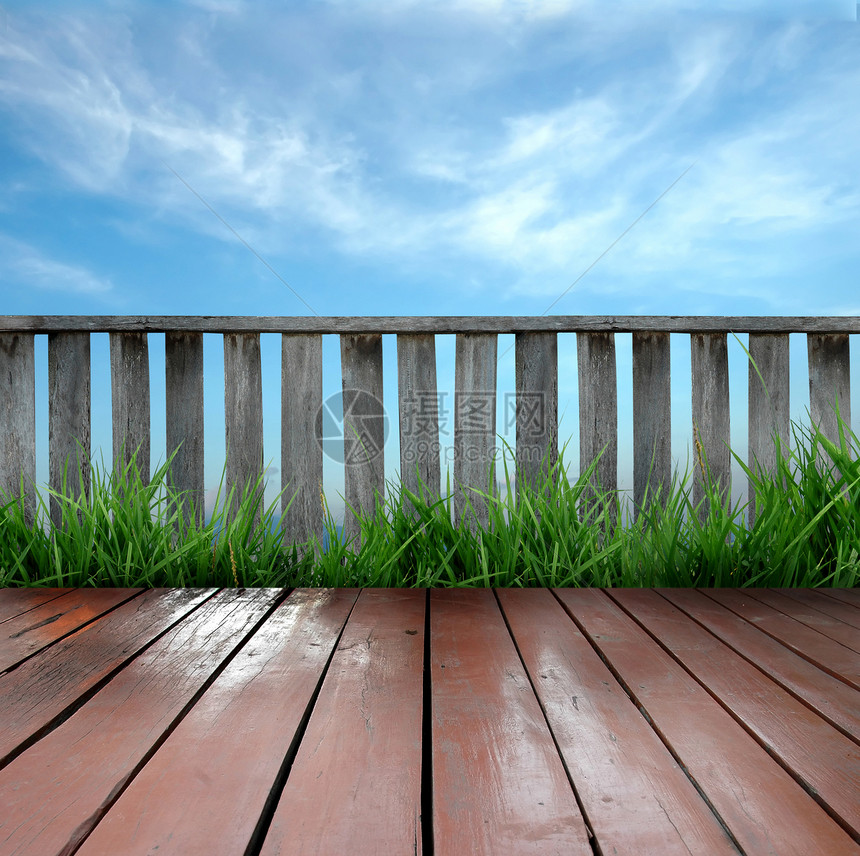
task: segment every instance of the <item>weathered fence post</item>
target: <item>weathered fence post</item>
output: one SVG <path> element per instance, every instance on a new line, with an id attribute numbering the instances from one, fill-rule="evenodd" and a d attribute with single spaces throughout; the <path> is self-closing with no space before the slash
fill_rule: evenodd
<path id="1" fill-rule="evenodd" d="M 110 337 L 110 349 L 112 406 L 113 456 L 114 466 L 124 468 L 135 453 L 142 483 L 148 485 L 150 477 L 150 407 L 149 368 L 147 334 L 143 332 L 111 332 Z"/>
<path id="2" fill-rule="evenodd" d="M 694 472 L 693 501 L 696 506 L 705 497 L 705 486 L 708 481 L 718 487 L 722 498 L 730 496 L 731 482 L 731 457 L 729 448 L 730 432 L 727 338 L 726 333 L 691 333 L 691 363 Z M 700 509 L 700 519 L 706 519 L 708 510 L 704 502 Z"/>
<path id="3" fill-rule="evenodd" d="M 817 334 L 809 333 L 807 337 L 809 372 L 811 418 L 822 434 L 838 445 L 839 441 L 838 422 L 836 412 L 837 404 L 840 418 L 849 429 L 851 425 L 849 339 L 848 334 Z"/>
<path id="4" fill-rule="evenodd" d="M 632 340 L 633 408 L 634 510 L 636 514 L 659 495 L 663 502 L 670 487 L 672 474 L 671 441 L 671 371 L 669 334 L 664 332 L 634 332 Z"/>
<path id="5" fill-rule="evenodd" d="M 324 520 L 322 500 L 323 463 L 322 432 L 322 339 L 320 334 L 282 334 L 281 404 L 281 469 L 282 503 L 286 513 L 283 518 L 283 542 L 287 545 L 306 542 L 313 536 L 323 539 Z"/>
<path id="6" fill-rule="evenodd" d="M 378 497 L 381 502 L 384 498 L 384 464 L 385 418 L 382 378 L 382 337 L 378 334 L 340 334 L 343 393 L 343 415 L 346 510 L 344 524 L 344 534 L 348 540 L 354 539 L 356 549 L 360 548 L 360 521 L 354 512 L 372 513 Z"/>
<path id="7" fill-rule="evenodd" d="M 244 491 L 248 490 L 261 480 L 264 466 L 263 451 L 263 424 L 260 333 L 224 333 L 225 409 L 225 430 L 227 451 L 226 470 L 226 485 L 227 497 L 233 489 L 233 498 L 227 510 L 230 515 L 235 514 Z M 261 517 L 264 484 L 260 483 L 253 500 L 258 502 L 254 520 L 258 523 Z"/>
<path id="8" fill-rule="evenodd" d="M 782 454 L 787 454 L 790 428 L 789 387 L 789 334 L 759 334 L 751 333 L 749 337 L 749 351 L 750 357 L 748 391 L 749 419 L 748 465 L 752 472 L 775 474 L 776 460 L 776 443 L 780 442 Z M 756 515 L 755 486 L 750 478 L 748 490 L 749 526 L 753 525 Z"/>
<path id="9" fill-rule="evenodd" d="M 168 331 L 165 337 L 166 410 L 166 443 L 168 456 L 176 450 L 170 468 L 169 481 L 176 490 L 186 492 L 186 501 L 183 508 L 186 521 L 191 521 L 191 510 L 188 500 L 193 504 L 196 523 L 201 526 L 204 518 L 204 393 L 203 334 L 198 332 Z"/>
<path id="10" fill-rule="evenodd" d="M 0 488 L 13 497 L 21 497 L 26 520 L 32 525 L 35 518 L 35 482 L 36 460 L 35 425 L 35 369 L 34 334 L 2 333 L 0 337 L 0 405 Z M 25 494 L 21 496 L 21 479 Z"/>
<path id="11" fill-rule="evenodd" d="M 558 458 L 558 359 L 557 334 L 553 332 L 516 333 L 515 372 L 516 386 L 516 486 L 528 484 L 536 488 L 540 478 L 542 464 L 547 468 L 544 474 L 548 475 Z"/>
<path id="12" fill-rule="evenodd" d="M 68 499 L 88 499 L 90 492 L 91 383 L 90 374 L 90 334 L 86 332 L 50 333 L 48 337 L 49 397 L 49 475 L 51 489 L 62 493 L 65 474 Z M 61 504 L 53 495 L 50 500 L 51 517 L 55 526 L 60 526 L 62 518 Z"/>
<path id="13" fill-rule="evenodd" d="M 497 347 L 497 335 L 493 333 L 464 333 L 456 335 L 455 366 L 454 514 L 456 526 L 466 516 L 474 532 L 478 526 L 486 528 L 489 522 L 489 507 L 486 499 L 470 488 L 476 489 L 486 494 L 495 494 Z M 470 503 L 473 512 L 466 515 Z"/>

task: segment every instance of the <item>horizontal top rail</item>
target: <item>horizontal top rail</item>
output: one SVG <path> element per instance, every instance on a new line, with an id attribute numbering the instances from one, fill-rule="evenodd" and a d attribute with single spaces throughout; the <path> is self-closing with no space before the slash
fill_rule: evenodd
<path id="1" fill-rule="evenodd" d="M 111 332 L 141 332 L 154 333 L 187 331 L 213 333 L 269 332 L 274 333 L 435 333 L 604 332 L 654 332 L 685 333 L 735 332 L 754 333 L 860 333 L 860 316 L 599 316 L 324 316 L 176 316 L 20 315 L 16 316 L 0 316 L 0 333 Z"/>

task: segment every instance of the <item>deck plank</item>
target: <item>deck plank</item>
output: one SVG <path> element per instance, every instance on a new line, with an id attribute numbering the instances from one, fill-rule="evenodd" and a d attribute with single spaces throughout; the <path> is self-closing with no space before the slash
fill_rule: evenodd
<path id="1" fill-rule="evenodd" d="M 349 853 L 353 856 L 372 856 L 384 853 L 421 853 L 421 771 L 425 590 L 368 589 L 361 592 L 333 658 L 263 846 L 261 856 Z"/>
<path id="2" fill-rule="evenodd" d="M 860 747 L 771 680 L 654 591 L 638 589 L 617 589 L 610 592 L 611 596 L 665 647 L 720 703 L 774 757 L 855 837 L 860 837 Z"/>
<path id="3" fill-rule="evenodd" d="M 860 695 L 857 691 L 830 675 L 748 623 L 729 609 L 718 604 L 703 593 L 690 589 L 659 589 L 661 595 L 689 615 L 750 662 L 842 731 L 856 740 L 860 740 Z"/>
<path id="4" fill-rule="evenodd" d="M 433 839 L 436 856 L 531 854 L 545 855 L 592 854 L 587 831 L 545 719 L 491 591 L 478 589 L 432 589 L 430 597 L 432 717 Z"/>
<path id="5" fill-rule="evenodd" d="M 19 587 L 15 588 L 0 588 L 0 624 L 50 601 L 66 595 L 76 590 L 69 588 L 44 588 Z"/>
<path id="6" fill-rule="evenodd" d="M 819 590 L 828 596 L 854 606 L 860 609 L 860 588 L 824 588 Z"/>
<path id="7" fill-rule="evenodd" d="M 144 767 L 83 844 L 76 856 L 163 854 L 194 856 L 246 853 L 284 760 L 293 752 L 310 703 L 358 592 L 349 589 L 295 590 L 227 666 Z"/>
<path id="8" fill-rule="evenodd" d="M 860 847 L 746 731 L 677 663 L 606 594 L 596 589 L 557 589 L 558 596 L 603 655 L 693 779 L 746 853 L 804 856 L 814 853 L 860 854 Z"/>
<path id="9" fill-rule="evenodd" d="M 638 856 L 671 856 L 675 854 L 735 854 L 739 852 L 683 771 L 583 635 L 548 589 L 499 589 L 497 594 L 505 615 L 602 853 L 634 853 Z"/>
<path id="10" fill-rule="evenodd" d="M 65 722 L 10 763 L 0 773 L 0 853 L 21 856 L 43 856 L 73 851 L 85 838 L 199 692 L 283 593 L 275 589 L 223 590 L 156 641 Z"/>
<path id="11" fill-rule="evenodd" d="M 211 595 L 213 590 L 187 589 L 165 590 L 152 589 L 143 593 L 26 661 L 13 671 L 0 676 L 0 766 L 4 765 L 25 745 L 42 733 L 118 668 Z"/>
<path id="12" fill-rule="evenodd" d="M 756 599 L 744 590 L 732 589 L 707 589 L 708 596 L 727 607 L 746 620 L 820 668 L 847 683 L 856 689 L 860 689 L 860 655 L 816 630 Z"/>
<path id="13" fill-rule="evenodd" d="M 828 597 L 819 590 L 811 589 L 789 589 L 776 589 L 779 593 L 799 602 L 807 605 L 831 617 L 835 618 L 860 630 L 860 609 L 833 598 Z"/>
<path id="14" fill-rule="evenodd" d="M 824 613 L 807 603 L 789 597 L 776 591 L 760 589 L 748 589 L 748 594 L 757 600 L 800 622 L 859 654 L 860 652 L 860 629 Z"/>
<path id="15" fill-rule="evenodd" d="M 41 650 L 46 648 L 139 593 L 140 589 L 117 589 L 106 588 L 71 592 L 59 600 L 49 601 L 23 614 L 5 621 L 0 628 L 0 672 L 6 671 Z"/>

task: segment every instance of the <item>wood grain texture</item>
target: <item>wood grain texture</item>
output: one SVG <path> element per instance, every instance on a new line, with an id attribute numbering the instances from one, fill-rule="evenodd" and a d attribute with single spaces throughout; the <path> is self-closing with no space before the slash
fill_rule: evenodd
<path id="1" fill-rule="evenodd" d="M 689 615 L 737 652 L 848 736 L 860 741 L 860 696 L 855 690 L 803 658 L 711 598 L 706 596 L 706 592 L 689 589 L 659 589 L 660 594 Z"/>
<path id="2" fill-rule="evenodd" d="M 457 526 L 464 518 L 473 530 L 487 527 L 489 519 L 489 507 L 486 499 L 474 491 L 478 490 L 486 494 L 496 494 L 495 481 L 497 373 L 497 335 L 482 333 L 478 334 L 464 333 L 456 336 L 455 353 L 454 453 L 454 519 Z"/>
<path id="3" fill-rule="evenodd" d="M 617 384 L 614 333 L 577 333 L 577 345 L 579 405 L 580 475 L 600 456 L 596 469 L 596 482 L 599 490 L 606 492 L 616 491 L 618 486 L 617 463 L 618 456 L 617 437 Z"/>
<path id="4" fill-rule="evenodd" d="M 497 596 L 578 795 L 602 853 L 630 853 L 639 856 L 687 856 L 691 853 L 737 854 L 737 850 L 709 808 L 649 724 L 617 684 L 615 678 L 551 593 L 544 589 L 498 589 Z"/>
<path id="5" fill-rule="evenodd" d="M 49 483 L 53 490 L 63 494 L 64 477 L 69 498 L 90 497 L 91 386 L 90 371 L 90 333 L 55 333 L 48 336 Z M 55 497 L 50 497 L 50 513 L 54 525 L 59 527 L 62 521 L 61 506 Z"/>
<path id="6" fill-rule="evenodd" d="M 670 488 L 672 475 L 671 438 L 671 367 L 669 334 L 664 332 L 638 332 L 632 336 L 633 406 L 633 439 L 634 503 L 637 510 L 642 508 L 653 498 L 664 497 Z"/>
<path id="7" fill-rule="evenodd" d="M 838 445 L 839 439 L 837 412 L 846 426 L 851 427 L 850 386 L 850 365 L 849 338 L 847 334 L 811 334 L 807 336 L 810 393 L 810 410 L 812 422 L 819 427 L 822 433 Z"/>
<path id="8" fill-rule="evenodd" d="M 558 359 L 557 334 L 551 333 L 519 333 L 515 339 L 516 429 L 516 469 L 517 485 L 526 484 L 536 487 L 542 470 L 546 473 L 556 464 L 558 456 Z"/>
<path id="9" fill-rule="evenodd" d="M 226 463 L 226 491 L 234 491 L 229 513 L 234 514 L 244 492 L 254 491 L 253 495 L 262 503 L 262 477 L 264 465 L 263 434 L 263 412 L 260 337 L 257 333 L 244 334 L 225 334 L 223 338 L 225 383 L 225 430 L 227 454 Z M 259 521 L 262 509 L 258 507 L 254 520 Z"/>
<path id="10" fill-rule="evenodd" d="M 331 663 L 261 851 L 261 856 L 326 856 L 337 853 L 365 856 L 387 853 L 413 854 L 421 851 L 421 814 L 423 658 L 426 592 L 422 590 L 363 589 L 353 609 Z"/>
<path id="11" fill-rule="evenodd" d="M 66 595 L 76 590 L 68 588 L 25 588 L 0 588 L 0 623 L 10 620 L 58 598 Z"/>
<path id="12" fill-rule="evenodd" d="M 295 591 L 239 651 L 107 813 L 77 853 L 81 856 L 172 854 L 191 856 L 246 853 L 281 766 L 298 746 L 297 736 L 331 653 L 357 595 L 356 589 Z"/>
<path id="13" fill-rule="evenodd" d="M 92 692 L 116 669 L 133 657 L 137 652 L 210 596 L 213 592 L 199 589 L 149 590 L 135 597 L 138 590 L 128 589 L 127 593 L 130 600 L 106 615 L 29 659 L 13 671 L 0 676 L 0 766 L 7 762 L 35 737 L 46 732 L 67 711 Z"/>
<path id="14" fill-rule="evenodd" d="M 0 624 L 0 672 L 8 670 L 39 651 L 47 648 L 63 637 L 73 632 L 128 599 L 128 592 L 123 589 L 72 590 L 60 600 L 53 600 Z"/>
<path id="15" fill-rule="evenodd" d="M 698 506 L 705 494 L 705 484 L 716 485 L 723 497 L 729 496 L 731 491 L 730 421 L 727 340 L 726 334 L 692 334 L 691 339 L 692 410 L 694 446 L 695 474 L 693 485 L 693 503 Z M 703 502 L 700 509 L 700 520 L 706 519 L 708 511 L 707 504 Z"/>
<path id="16" fill-rule="evenodd" d="M 238 590 L 222 590 L 122 669 L 105 687 L 70 717 L 0 772 L 0 853 L 30 856 L 73 852 L 100 820 L 129 781 L 138 773 L 155 746 L 163 739 L 205 685 L 283 594 L 277 589 Z"/>
<path id="17" fill-rule="evenodd" d="M 491 591 L 476 589 L 430 589 L 430 645 L 432 702 L 433 842 L 436 856 L 527 854 L 549 855 L 592 854 L 585 825 L 545 720 Z"/>
<path id="18" fill-rule="evenodd" d="M 284 509 L 289 505 L 283 519 L 284 542 L 289 545 L 308 541 L 313 535 L 322 541 L 324 529 L 323 509 L 321 497 L 323 477 L 322 420 L 322 339 L 320 335 L 285 335 L 282 340 L 281 391 L 281 487 L 283 491 L 282 503 Z"/>
<path id="19" fill-rule="evenodd" d="M 175 454 L 170 465 L 169 480 L 178 490 L 185 492 L 194 510 L 194 516 L 198 526 L 202 525 L 204 517 L 204 387 L 203 334 L 194 332 L 168 332 L 165 337 L 166 417 L 166 439 L 167 455 Z M 192 507 L 186 504 L 183 509 L 186 520 L 191 520 Z"/>
<path id="20" fill-rule="evenodd" d="M 439 401 L 437 387 L 435 337 L 431 334 L 398 334 L 397 341 L 400 456 L 400 480 L 403 487 L 415 494 L 419 495 L 419 479 L 429 500 L 440 496 L 441 486 L 439 416 Z"/>
<path id="21" fill-rule="evenodd" d="M 860 630 L 860 609 L 828 596 L 821 591 L 812 589 L 800 589 L 785 588 L 776 590 L 782 594 L 792 599 L 809 606 L 829 616 L 852 626 Z"/>
<path id="22" fill-rule="evenodd" d="M 31 525 L 35 518 L 36 505 L 34 491 L 36 472 L 35 390 L 35 365 L 34 336 L 30 334 L 1 333 L 0 338 L 0 400 L 3 404 L 0 408 L 0 490 L 9 496 L 22 499 L 26 519 Z"/>
<path id="23" fill-rule="evenodd" d="M 362 335 L 342 334 L 340 338 L 342 371 L 345 490 L 346 509 L 343 532 L 347 539 L 354 539 L 356 549 L 360 547 L 360 524 L 356 513 L 372 514 L 377 502 L 385 497 L 384 450 L 387 418 L 384 407 L 382 339 L 380 335 Z"/>
<path id="24" fill-rule="evenodd" d="M 686 668 L 692 673 L 772 757 L 779 759 L 808 793 L 813 794 L 853 837 L 860 839 L 860 747 L 726 646 L 653 591 L 638 589 L 615 589 L 610 592 L 612 597 L 644 627 L 661 640 L 661 644 Z"/>
<path id="25" fill-rule="evenodd" d="M 137 464 L 142 482 L 148 485 L 150 477 L 150 396 L 148 347 L 147 334 L 140 332 L 110 333 L 110 354 L 111 376 L 113 454 L 114 466 L 125 467 L 136 451 Z"/>
<path id="26" fill-rule="evenodd" d="M 789 345 L 789 334 L 750 334 L 749 341 L 748 414 L 749 423 L 748 444 L 748 466 L 754 473 L 759 469 L 765 473 L 773 473 L 775 469 L 777 441 L 781 444 L 784 456 L 788 454 L 790 438 Z M 751 526 L 755 520 L 756 503 L 751 501 L 749 512 L 749 521 Z M 750 478 L 748 492 L 750 499 L 754 498 L 753 482 Z"/>
<path id="27" fill-rule="evenodd" d="M 748 733 L 683 668 L 605 594 L 597 589 L 557 589 L 560 599 L 629 690 L 635 703 L 641 708 L 700 789 L 745 853 L 803 856 L 814 853 L 858 854 L 860 847 Z"/>
<path id="28" fill-rule="evenodd" d="M 860 317 L 851 316 L 582 316 L 241 316 L 84 316 L 30 315 L 26 316 L 0 316 L 0 332 L 61 332 L 65 331 L 118 332 L 129 331 L 144 332 L 187 331 L 219 333 L 260 332 L 285 333 L 511 333 L 539 331 L 564 332 L 651 332 L 694 333 L 732 332 L 806 333 L 860 333 Z"/>

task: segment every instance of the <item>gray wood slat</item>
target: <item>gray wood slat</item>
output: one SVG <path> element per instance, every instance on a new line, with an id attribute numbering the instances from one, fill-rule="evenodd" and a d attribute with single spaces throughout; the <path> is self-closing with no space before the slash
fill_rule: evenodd
<path id="1" fill-rule="evenodd" d="M 658 494 L 663 498 L 670 487 L 672 474 L 671 441 L 671 388 L 670 335 L 664 332 L 633 332 L 632 348 L 633 394 L 633 439 L 634 501 L 637 511 Z"/>
<path id="2" fill-rule="evenodd" d="M 552 332 L 517 333 L 515 343 L 516 408 L 516 467 L 517 485 L 527 483 L 534 487 L 539 483 L 542 466 L 547 473 L 556 464 L 558 456 L 558 359 L 557 334 Z"/>
<path id="3" fill-rule="evenodd" d="M 167 332 L 165 338 L 166 414 L 166 442 L 168 455 L 177 450 L 170 467 L 169 481 L 180 491 L 187 492 L 187 497 L 193 505 L 197 523 L 201 526 L 204 516 L 204 387 L 203 334 L 198 332 Z M 186 503 L 183 507 L 187 521 L 191 519 L 191 507 Z"/>
<path id="4" fill-rule="evenodd" d="M 695 472 L 693 487 L 693 500 L 696 505 L 704 496 L 704 478 L 708 476 L 715 485 L 719 485 L 723 496 L 729 495 L 731 487 L 731 458 L 729 449 L 730 429 L 727 343 L 726 334 L 692 334 L 691 339 L 692 413 L 694 438 L 693 461 Z M 704 517 L 707 511 L 703 503 L 700 513 Z"/>
<path id="5" fill-rule="evenodd" d="M 49 402 L 49 476 L 51 489 L 63 493 L 64 470 L 66 472 L 66 494 L 71 498 L 90 497 L 91 415 L 90 334 L 78 332 L 48 334 Z M 61 525 L 61 504 L 52 496 L 50 500 L 51 518 L 56 526 Z"/>
<path id="6" fill-rule="evenodd" d="M 457 334 L 455 350 L 455 408 L 454 507 L 455 521 L 458 526 L 471 503 L 473 513 L 467 515 L 468 525 L 486 527 L 489 521 L 489 508 L 486 500 L 468 488 L 475 488 L 485 493 L 495 493 L 496 409 L 497 363 L 497 336 L 491 333 Z"/>
<path id="7" fill-rule="evenodd" d="M 35 517 L 35 496 L 33 492 L 35 485 L 36 455 L 35 430 L 35 359 L 34 338 L 32 334 L 13 334 L 1 333 L 0 338 L 0 443 L 0 489 L 13 497 L 21 497 L 21 481 L 23 477 L 24 494 L 23 499 L 26 519 L 32 524 Z"/>
<path id="8" fill-rule="evenodd" d="M 322 540 L 324 523 L 322 499 L 323 483 L 322 414 L 322 337 L 318 334 L 284 334 L 282 338 L 281 453 L 282 507 L 290 506 L 283 518 L 283 538 L 287 545 L 307 542 L 313 535 Z"/>
<path id="9" fill-rule="evenodd" d="M 247 316 L 47 316 L 0 316 L 0 332 L 53 332 L 70 331 L 111 332 L 134 331 L 143 332 L 190 331 L 216 333 L 241 332 L 304 333 L 510 333 L 546 331 L 559 332 L 644 332 L 657 331 L 677 333 L 734 332 L 783 332 L 860 333 L 860 316 L 782 316 L 760 317 L 735 316 L 404 316 L 353 317 Z"/>
<path id="10" fill-rule="evenodd" d="M 344 534 L 347 539 L 355 539 L 355 549 L 360 547 L 360 526 L 358 518 L 350 509 L 365 514 L 372 513 L 378 496 L 381 501 L 384 497 L 384 470 L 385 416 L 383 396 L 383 360 L 381 335 L 342 334 L 340 338 L 342 371 L 345 484 L 345 498 L 347 505 L 344 523 Z"/>
<path id="11" fill-rule="evenodd" d="M 148 485 L 150 476 L 150 399 L 148 345 L 146 333 L 138 332 L 110 333 L 110 349 L 112 409 L 113 455 L 114 466 L 125 466 L 136 451 L 137 463 L 143 483 Z"/>
<path id="12" fill-rule="evenodd" d="M 232 488 L 234 492 L 229 513 L 234 513 L 244 491 L 251 489 L 261 477 L 264 465 L 263 452 L 263 422 L 260 335 L 256 333 L 224 334 L 225 410 L 225 431 L 227 451 L 225 488 L 228 496 Z M 255 519 L 259 519 L 262 508 L 258 508 Z"/>
<path id="13" fill-rule="evenodd" d="M 428 501 L 440 495 L 440 453 L 435 341 L 434 334 L 399 334 L 397 339 L 400 455 L 400 481 L 405 489 L 417 495 L 419 491 L 419 480 L 423 484 Z"/>
<path id="14" fill-rule="evenodd" d="M 810 392 L 810 411 L 813 424 L 818 425 L 823 434 L 838 445 L 839 441 L 838 424 L 835 409 L 838 400 L 839 413 L 847 428 L 851 425 L 849 340 L 847 334 L 826 335 L 822 334 L 809 334 L 807 338 Z"/>
<path id="15" fill-rule="evenodd" d="M 617 490 L 617 387 L 614 333 L 577 333 L 577 352 L 579 393 L 580 473 L 584 473 L 600 454 L 595 475 L 601 492 L 613 492 Z"/>
<path id="16" fill-rule="evenodd" d="M 750 334 L 749 341 L 750 358 L 748 392 L 749 418 L 748 465 L 754 473 L 758 467 L 764 472 L 774 473 L 776 461 L 776 437 L 780 442 L 786 455 L 790 438 L 789 361 L 789 334 L 775 334 Z M 756 510 L 753 485 L 751 479 L 748 491 L 750 525 L 754 522 Z"/>

